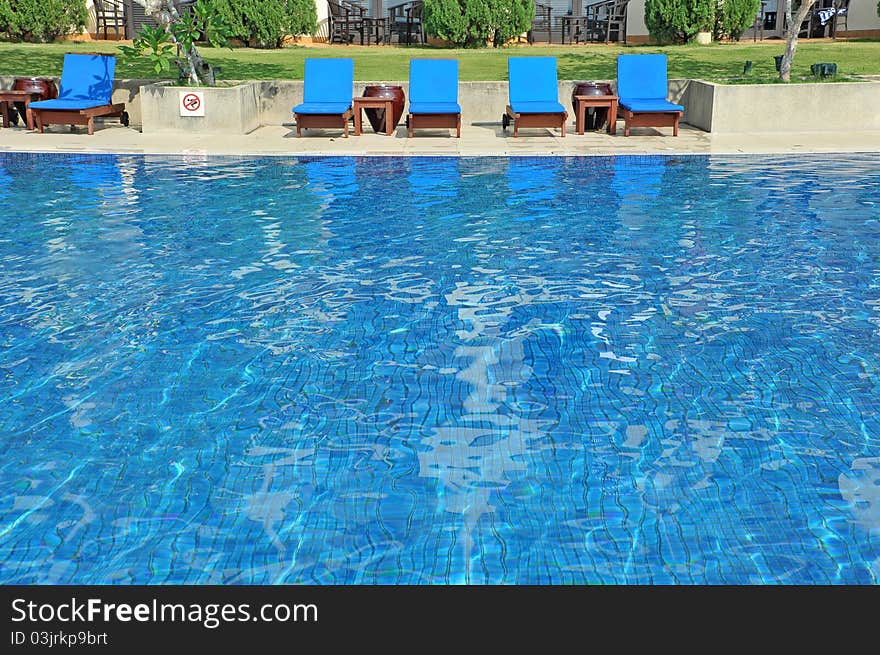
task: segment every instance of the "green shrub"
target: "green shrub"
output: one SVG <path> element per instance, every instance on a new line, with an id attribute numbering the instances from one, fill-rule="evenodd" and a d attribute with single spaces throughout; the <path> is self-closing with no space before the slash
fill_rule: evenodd
<path id="1" fill-rule="evenodd" d="M 495 46 L 502 46 L 511 39 L 529 30 L 534 16 L 534 0 L 424 0 L 423 15 L 426 33 L 461 47 L 481 47 L 490 42 Z"/>
<path id="2" fill-rule="evenodd" d="M 314 0 L 211 0 L 211 5 L 217 12 L 221 20 L 230 30 L 233 38 L 240 39 L 246 46 L 264 48 L 280 47 L 285 36 L 291 35 L 312 34 L 317 30 L 317 18 Z"/>
<path id="3" fill-rule="evenodd" d="M 753 25 L 760 7 L 761 0 L 718 0 L 716 15 L 716 37 L 727 35 L 738 40 L 745 29 Z"/>
<path id="4" fill-rule="evenodd" d="M 60 36 L 79 32 L 85 27 L 88 16 L 85 0 L 0 0 L 0 32 L 14 40 L 51 41 Z"/>
<path id="5" fill-rule="evenodd" d="M 645 22 L 653 39 L 659 43 L 670 42 L 684 43 L 695 37 L 698 32 L 711 31 L 715 24 L 716 0 L 646 0 L 645 9 Z"/>
<path id="6" fill-rule="evenodd" d="M 317 18 L 316 5 L 314 0 L 287 0 L 286 4 L 288 8 L 287 15 L 287 21 L 285 24 L 287 35 L 295 36 L 298 35 L 312 35 L 316 33 L 317 29 Z"/>

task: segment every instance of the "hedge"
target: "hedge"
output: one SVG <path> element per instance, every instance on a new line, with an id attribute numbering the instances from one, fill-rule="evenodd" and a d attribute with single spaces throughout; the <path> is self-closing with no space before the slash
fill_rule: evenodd
<path id="1" fill-rule="evenodd" d="M 314 0 L 209 0 L 218 13 L 221 21 L 231 32 L 230 37 L 240 40 L 248 47 L 271 48 L 280 47 L 286 35 L 314 34 L 317 29 L 317 18 Z"/>
<path id="2" fill-rule="evenodd" d="M 495 46 L 502 46 L 512 39 L 529 30 L 534 16 L 534 0 L 424 0 L 423 11 L 423 19 L 427 33 L 460 47 L 483 47 L 490 42 Z"/>
<path id="3" fill-rule="evenodd" d="M 53 40 L 59 36 L 80 32 L 85 28 L 88 15 L 86 0 L 0 0 L 0 33 L 13 40 L 21 40 L 45 42 Z"/>

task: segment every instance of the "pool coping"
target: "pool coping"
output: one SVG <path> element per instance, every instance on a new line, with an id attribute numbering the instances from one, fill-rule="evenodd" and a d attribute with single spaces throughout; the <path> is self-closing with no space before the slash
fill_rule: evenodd
<path id="1" fill-rule="evenodd" d="M 563 138 L 544 130 L 535 130 L 516 139 L 502 132 L 500 125 L 486 124 L 463 126 L 461 140 L 450 137 L 447 132 L 431 131 L 411 139 L 405 138 L 405 129 L 401 125 L 394 137 L 375 134 L 343 138 L 336 132 L 320 132 L 298 139 L 290 125 L 264 126 L 246 135 L 203 134 L 183 137 L 172 133 L 146 135 L 107 121 L 92 137 L 82 132 L 71 133 L 65 128 L 55 128 L 42 135 L 19 128 L 0 129 L 0 152 L 56 152 L 76 154 L 103 154 L 206 156 L 212 155 L 278 157 L 300 156 L 343 157 L 601 157 L 631 155 L 795 155 L 829 153 L 880 152 L 880 131 L 712 134 L 684 124 L 678 137 L 672 137 L 667 129 L 644 128 L 627 137 L 591 132 L 581 135 L 570 133 Z"/>

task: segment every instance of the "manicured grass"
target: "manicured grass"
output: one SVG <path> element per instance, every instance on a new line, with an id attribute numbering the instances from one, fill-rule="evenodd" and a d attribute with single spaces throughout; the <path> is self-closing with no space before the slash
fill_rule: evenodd
<path id="1" fill-rule="evenodd" d="M 435 47 L 417 47 L 303 46 L 273 50 L 205 48 L 201 50 L 206 59 L 222 68 L 221 79 L 302 79 L 304 58 L 309 57 L 353 57 L 356 79 L 377 81 L 405 80 L 408 76 L 408 62 L 411 57 L 446 57 L 459 59 L 462 81 L 506 80 L 508 56 L 551 55 L 558 57 L 560 79 L 613 79 L 615 75 L 615 58 L 618 53 L 665 52 L 669 57 L 669 74 L 671 78 L 699 78 L 712 81 L 770 83 L 776 80 L 773 56 L 783 52 L 784 43 L 780 41 L 755 43 L 673 46 L 668 47 L 583 45 L 569 46 L 516 46 L 498 49 L 450 49 Z M 812 81 L 809 68 L 812 63 L 837 62 L 840 77 L 869 74 L 880 75 L 880 40 L 840 41 L 803 41 L 799 43 L 792 77 Z M 61 72 L 63 53 L 70 51 L 118 52 L 114 43 L 100 42 L 32 44 L 0 43 L 0 75 L 57 75 Z M 140 64 L 135 66 L 118 66 L 118 78 L 155 78 L 149 66 Z M 746 77 L 741 76 L 745 60 L 754 61 L 752 74 Z"/>

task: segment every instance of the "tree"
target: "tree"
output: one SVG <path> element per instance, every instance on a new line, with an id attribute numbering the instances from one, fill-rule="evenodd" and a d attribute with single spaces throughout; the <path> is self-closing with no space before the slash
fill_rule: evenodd
<path id="1" fill-rule="evenodd" d="M 495 47 L 504 45 L 511 39 L 529 30 L 534 16 L 534 0 L 425 0 L 423 11 L 425 27 L 427 32 L 457 46 L 466 47 L 481 47 L 491 41 Z"/>
<path id="2" fill-rule="evenodd" d="M 653 39 L 658 42 L 672 42 L 683 43 L 692 39 L 700 32 L 712 30 L 715 23 L 716 0 L 646 0 L 645 9 L 645 23 Z"/>
<path id="3" fill-rule="evenodd" d="M 782 0 L 783 13 L 786 21 L 786 47 L 781 63 L 779 75 L 780 81 L 790 82 L 791 69 L 796 51 L 800 27 L 815 4 L 817 0 L 802 0 L 795 14 L 793 15 L 793 0 Z"/>
<path id="4" fill-rule="evenodd" d="M 315 0 L 210 0 L 210 4 L 217 12 L 220 19 L 229 28 L 232 37 L 239 39 L 248 47 L 280 47 L 286 35 L 313 34 L 318 27 Z"/>
<path id="5" fill-rule="evenodd" d="M 756 17 L 760 8 L 761 0 L 718 0 L 716 15 L 716 32 L 718 36 L 726 34 L 738 41 L 745 29 L 754 24 Z"/>
<path id="6" fill-rule="evenodd" d="M 15 40 L 21 39 L 29 41 L 50 42 L 59 36 L 78 32 L 85 27 L 88 14 L 85 0 L 0 0 L 0 32 Z"/>
<path id="7" fill-rule="evenodd" d="M 124 60 L 149 58 L 157 74 L 170 71 L 172 63 L 177 66 L 180 79 L 196 85 L 201 84 L 212 86 L 216 83 L 214 69 L 201 57 L 196 46 L 196 40 L 205 40 L 215 47 L 227 45 L 229 32 L 220 19 L 215 9 L 205 0 L 199 0 L 185 12 L 180 11 L 181 0 L 133 0 L 144 8 L 146 14 L 152 17 L 159 23 L 159 27 L 144 27 L 138 38 L 133 39 L 132 46 L 119 46 Z"/>

